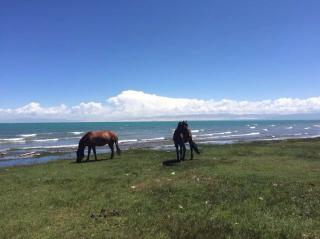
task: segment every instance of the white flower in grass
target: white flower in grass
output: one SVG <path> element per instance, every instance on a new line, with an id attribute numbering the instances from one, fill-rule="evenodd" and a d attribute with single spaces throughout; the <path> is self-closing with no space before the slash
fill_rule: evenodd
<path id="1" fill-rule="evenodd" d="M 178 206 L 180 207 L 178 208 L 183 209 L 183 206 L 181 205 Z"/>
<path id="2" fill-rule="evenodd" d="M 262 200 L 260 201 L 264 200 L 264 198 L 260 196 L 259 199 L 260 200 Z"/>
<path id="3" fill-rule="evenodd" d="M 176 173 L 175 172 L 171 172 L 171 175 L 175 175 Z"/>
<path id="4" fill-rule="evenodd" d="M 131 188 L 134 189 L 137 187 L 133 185 L 132 184 Z"/>

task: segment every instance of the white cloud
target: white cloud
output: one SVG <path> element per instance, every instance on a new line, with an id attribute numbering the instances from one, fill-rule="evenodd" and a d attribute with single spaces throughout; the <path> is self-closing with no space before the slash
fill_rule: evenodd
<path id="1" fill-rule="evenodd" d="M 308 113 L 320 113 L 320 97 L 315 97 L 306 99 L 282 98 L 274 100 L 252 101 L 240 101 L 224 99 L 220 100 L 208 100 L 181 98 L 172 98 L 150 94 L 140 91 L 126 90 L 115 96 L 107 99 L 105 103 L 99 102 L 84 102 L 74 106 L 67 106 L 63 104 L 58 106 L 48 107 L 43 107 L 39 102 L 32 102 L 24 106 L 14 109 L 0 109 L 0 121 L 26 119 L 44 119 L 57 120 L 61 119 L 86 121 L 125 120 L 144 119 L 153 118 L 153 119 L 166 117 L 171 118 L 187 115 L 196 117 L 203 116 L 218 117 L 222 115 L 233 115 L 233 118 L 243 117 L 247 115 L 264 115 L 268 116 L 273 115 L 303 114 Z"/>
<path id="2" fill-rule="evenodd" d="M 81 103 L 78 105 L 71 107 L 71 110 L 72 114 L 77 115 L 102 115 L 108 113 L 109 111 L 107 106 L 103 106 L 102 103 L 96 102 L 90 102 L 86 103 Z"/>

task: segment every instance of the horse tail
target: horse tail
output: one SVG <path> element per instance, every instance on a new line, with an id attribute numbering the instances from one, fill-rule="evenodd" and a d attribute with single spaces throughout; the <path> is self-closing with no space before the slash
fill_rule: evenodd
<path id="1" fill-rule="evenodd" d="M 121 151 L 118 144 L 118 138 L 116 138 L 115 142 L 116 150 L 118 155 L 121 155 Z"/>
<path id="2" fill-rule="evenodd" d="M 191 148 L 198 154 L 200 154 L 200 152 L 196 143 L 191 139 L 189 142 Z"/>

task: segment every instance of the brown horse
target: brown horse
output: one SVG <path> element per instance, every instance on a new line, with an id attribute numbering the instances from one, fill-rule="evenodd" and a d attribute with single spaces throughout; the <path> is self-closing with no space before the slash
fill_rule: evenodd
<path id="1" fill-rule="evenodd" d="M 93 131 L 87 133 L 80 139 L 78 148 L 77 153 L 77 163 L 81 162 L 84 157 L 84 151 L 86 146 L 88 146 L 88 150 L 87 161 L 89 160 L 91 149 L 93 150 L 95 158 L 95 160 L 97 160 L 96 151 L 96 146 L 105 146 L 107 143 L 111 150 L 111 159 L 113 158 L 114 154 L 114 143 L 116 146 L 117 154 L 120 155 L 121 151 L 118 145 L 118 138 L 116 134 L 110 131 Z"/>
<path id="2" fill-rule="evenodd" d="M 181 121 L 183 122 L 179 122 L 177 127 L 173 135 L 173 140 L 175 145 L 177 158 L 177 161 L 180 161 L 185 159 L 185 154 L 186 150 L 185 143 L 188 142 L 190 146 L 191 156 L 191 161 L 193 158 L 193 149 L 197 154 L 201 154 L 200 153 L 198 149 L 198 146 L 193 142 L 192 137 L 191 131 L 188 127 L 188 123 L 185 121 Z M 179 149 L 180 146 L 180 150 Z"/>

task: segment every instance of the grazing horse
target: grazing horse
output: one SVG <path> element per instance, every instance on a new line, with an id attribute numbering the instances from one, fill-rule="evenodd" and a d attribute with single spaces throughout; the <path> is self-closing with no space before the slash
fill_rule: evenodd
<path id="1" fill-rule="evenodd" d="M 93 150 L 95 158 L 95 160 L 97 160 L 96 151 L 96 146 L 105 146 L 107 143 L 111 150 L 111 159 L 113 158 L 114 154 L 114 143 L 116 146 L 117 154 L 120 155 L 121 151 L 118 145 L 118 138 L 116 134 L 110 131 L 91 131 L 93 132 L 88 132 L 80 139 L 77 152 L 77 163 L 81 162 L 84 157 L 84 151 L 86 146 L 88 146 L 88 150 L 87 161 L 89 160 L 91 149 Z"/>
<path id="2" fill-rule="evenodd" d="M 191 161 L 193 158 L 193 149 L 197 154 L 201 154 L 200 153 L 198 149 L 198 146 L 193 142 L 192 137 L 191 131 L 188 127 L 188 123 L 185 121 L 181 121 L 183 122 L 179 122 L 177 127 L 173 135 L 173 140 L 175 145 L 177 157 L 177 161 L 180 161 L 185 159 L 185 154 L 186 150 L 185 143 L 188 142 L 190 146 L 191 156 Z M 179 151 L 179 146 L 180 148 L 180 154 Z"/>

